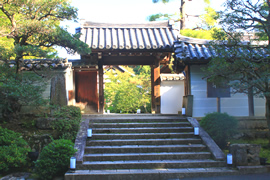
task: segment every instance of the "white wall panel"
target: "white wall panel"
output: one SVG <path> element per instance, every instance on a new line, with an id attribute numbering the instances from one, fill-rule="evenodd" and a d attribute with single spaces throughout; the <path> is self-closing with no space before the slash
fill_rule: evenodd
<path id="1" fill-rule="evenodd" d="M 207 113 L 216 112 L 217 110 L 217 103 L 216 98 L 208 98 L 207 95 L 207 83 L 205 79 L 203 79 L 204 75 L 204 72 L 200 69 L 204 66 L 195 65 L 191 67 L 191 75 L 190 73 L 191 81 L 191 93 L 193 96 L 193 117 L 202 117 Z M 248 98 L 246 94 L 242 94 L 238 93 L 239 94 L 232 94 L 230 98 L 221 98 L 221 112 L 225 112 L 231 115 L 236 116 L 248 116 Z M 255 116 L 264 116 L 265 110 L 265 103 L 264 99 L 258 98 L 254 98 L 255 110 Z"/>
<path id="2" fill-rule="evenodd" d="M 177 114 L 179 113 L 177 112 L 182 110 L 182 105 L 184 93 L 184 81 L 162 81 L 161 84 L 160 92 L 161 96 L 161 114 Z"/>

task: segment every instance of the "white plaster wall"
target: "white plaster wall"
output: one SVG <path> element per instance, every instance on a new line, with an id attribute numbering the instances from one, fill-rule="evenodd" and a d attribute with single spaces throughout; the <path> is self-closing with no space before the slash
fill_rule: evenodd
<path id="1" fill-rule="evenodd" d="M 207 84 L 206 80 L 202 79 L 204 76 L 204 72 L 200 69 L 204 66 L 195 65 L 191 66 L 190 70 L 191 86 L 191 93 L 193 96 L 193 117 L 201 117 L 205 116 L 206 113 L 216 112 L 217 110 L 217 103 L 216 98 L 208 98 L 207 95 Z M 248 98 L 246 94 L 242 94 L 238 93 L 239 94 L 231 94 L 231 97 L 227 98 L 221 98 L 221 112 L 226 112 L 230 115 L 235 116 L 248 116 Z M 254 98 L 254 102 L 255 116 L 264 116 L 265 112 L 265 108 L 264 99 L 260 98 Z"/>
<path id="2" fill-rule="evenodd" d="M 65 71 L 66 87 L 66 89 L 67 101 L 69 105 L 74 105 L 75 101 L 75 98 L 72 102 L 69 100 L 69 96 L 68 98 L 69 94 L 68 91 L 72 90 L 74 89 L 73 85 L 74 87 L 73 82 L 73 70 L 71 68 L 67 68 Z"/>
<path id="3" fill-rule="evenodd" d="M 266 110 L 265 112 L 265 107 L 266 103 L 265 105 L 266 102 L 264 98 L 260 98 L 256 97 L 254 99 L 254 106 L 255 116 L 265 116 Z"/>
<path id="4" fill-rule="evenodd" d="M 162 80 L 160 89 L 161 99 L 161 114 L 177 114 L 179 113 L 177 112 L 182 110 L 182 104 L 184 93 L 184 81 L 163 81 Z"/>

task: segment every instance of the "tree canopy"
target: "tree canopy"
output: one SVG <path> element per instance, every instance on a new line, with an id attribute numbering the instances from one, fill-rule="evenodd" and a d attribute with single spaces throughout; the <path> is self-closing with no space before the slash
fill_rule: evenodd
<path id="1" fill-rule="evenodd" d="M 269 41 L 265 42 L 259 41 L 262 36 L 266 36 L 268 40 L 270 36 L 269 30 L 270 31 L 270 1 L 234 0 L 227 0 L 225 4 L 226 8 L 225 12 L 220 12 L 220 25 L 223 27 L 223 31 L 226 35 L 227 41 L 224 41 L 224 34 L 216 38 L 221 39 L 212 43 L 215 47 L 219 55 L 211 60 L 209 69 L 210 75 L 213 74 L 212 78 L 220 78 L 225 77 L 234 80 L 239 80 L 232 83 L 233 85 L 238 84 L 235 90 L 238 91 L 243 92 L 250 87 L 254 87 L 254 93 L 262 95 L 266 97 L 270 96 L 270 83 L 269 85 L 270 72 L 268 67 L 270 62 L 268 55 L 270 52 Z M 248 32 L 250 36 L 246 38 Z"/>
<path id="2" fill-rule="evenodd" d="M 119 112 L 126 113 L 134 113 L 138 109 L 142 109 L 142 112 L 150 112 L 151 93 L 150 78 L 150 66 L 144 66 L 139 68 L 134 68 L 136 72 L 135 76 L 133 69 L 129 67 L 125 67 L 126 71 L 125 72 L 121 72 L 115 69 L 115 70 L 111 69 L 105 73 L 106 79 L 104 94 L 106 103 L 106 109 L 108 109 L 112 112 L 119 113 Z"/>
<path id="3" fill-rule="evenodd" d="M 221 84 L 226 83 L 231 86 L 233 91 L 237 94 L 237 92 L 257 95 L 266 98 L 266 116 L 269 129 L 270 127 L 270 56 L 269 41 L 265 43 L 259 42 L 258 41 L 262 35 L 268 38 L 265 39 L 270 39 L 270 2 L 267 0 L 260 1 L 246 0 L 227 0 L 225 3 L 226 10 L 224 12 L 220 12 L 220 24 L 226 34 L 218 37 L 221 40 L 213 42 L 212 44 L 217 51 L 218 57 L 213 57 L 206 69 L 206 76 L 213 82 Z M 251 37 L 246 39 L 246 33 L 250 33 Z M 227 37 L 227 41 L 223 40 Z M 247 40 L 244 42 L 241 40 Z"/>
<path id="4" fill-rule="evenodd" d="M 79 52 L 81 54 L 90 53 L 91 51 L 87 45 L 79 40 L 79 34 L 75 34 L 73 35 L 67 32 L 65 28 L 60 27 L 60 21 L 69 20 L 76 20 L 77 16 L 77 9 L 71 6 L 67 0 L 15 0 L 2 0 L 0 3 L 0 49 L 3 53 L 0 54 L 0 59 L 6 61 L 12 59 L 16 61 L 17 69 L 17 73 L 19 70 L 20 59 L 21 60 L 30 56 L 39 57 L 47 57 L 52 52 L 53 52 L 51 48 L 56 45 L 66 48 L 69 53 Z"/>
<path id="5" fill-rule="evenodd" d="M 88 45 L 79 40 L 80 34 L 75 34 L 73 35 L 67 32 L 65 28 L 60 27 L 60 21 L 77 19 L 77 9 L 71 6 L 68 0 L 1 0 L 0 3 L 0 73 L 0 108 L 2 111 L 3 117 L 10 120 L 17 120 L 21 107 L 25 105 L 37 107 L 48 103 L 42 98 L 42 93 L 46 86 L 47 79 L 30 72 L 23 73 L 19 73 L 21 69 L 20 67 L 23 59 L 32 58 L 49 58 L 54 56 L 55 51 L 52 47 L 57 46 L 61 46 L 67 49 L 69 53 L 79 52 L 81 54 L 86 54 L 92 52 Z M 42 74 L 46 73 L 48 79 L 54 74 L 49 71 L 49 67 L 42 70 Z M 10 68 L 8 64 L 10 60 L 15 61 L 16 65 L 14 68 Z"/>
<path id="6" fill-rule="evenodd" d="M 185 36 L 190 37 L 202 39 L 215 39 L 215 34 L 220 31 L 220 29 L 216 27 L 218 17 L 218 13 L 210 6 L 210 0 L 204 0 L 205 6 L 206 4 L 205 10 L 206 14 L 198 15 L 198 17 L 200 21 L 193 27 L 186 28 L 186 25 L 185 20 L 187 15 L 188 17 L 188 14 L 186 14 L 186 8 L 185 3 L 187 3 L 186 0 L 181 0 L 181 2 L 180 13 L 174 12 L 176 13 L 167 14 L 157 13 L 159 14 L 154 14 L 148 17 L 149 22 L 150 21 L 156 21 L 164 19 L 173 19 L 176 21 L 180 21 L 181 25 L 180 27 L 181 31 L 180 33 Z M 170 0 L 166 0 L 161 2 L 166 3 L 170 2 Z M 160 0 L 153 0 L 154 3 L 160 2 Z"/>

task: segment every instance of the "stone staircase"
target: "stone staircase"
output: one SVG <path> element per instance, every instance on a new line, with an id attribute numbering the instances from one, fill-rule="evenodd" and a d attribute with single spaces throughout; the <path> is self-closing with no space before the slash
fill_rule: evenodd
<path id="1" fill-rule="evenodd" d="M 131 180 L 142 179 L 152 180 L 167 179 L 172 179 L 188 177 L 222 175 L 235 173 L 234 171 L 226 168 L 226 162 L 223 160 L 215 160 L 213 154 L 208 150 L 209 148 L 203 142 L 200 136 L 195 136 L 192 124 L 185 117 L 175 116 L 119 116 L 106 117 L 89 119 L 89 128 L 93 128 L 93 135 L 91 139 L 88 138 L 85 145 L 83 159 L 82 163 L 77 164 L 76 173 L 66 173 L 65 179 L 70 180 L 81 179 L 109 180 L 119 179 L 123 180 L 127 179 Z"/>

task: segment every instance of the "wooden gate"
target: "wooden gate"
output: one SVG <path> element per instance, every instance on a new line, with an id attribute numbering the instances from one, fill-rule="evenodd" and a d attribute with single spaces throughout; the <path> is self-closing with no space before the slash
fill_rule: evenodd
<path id="1" fill-rule="evenodd" d="M 78 103 L 86 103 L 85 112 L 86 113 L 97 113 L 98 111 L 98 102 L 97 83 L 97 71 L 83 71 L 79 72 L 75 72 L 76 91 L 75 95 L 77 104 Z"/>

